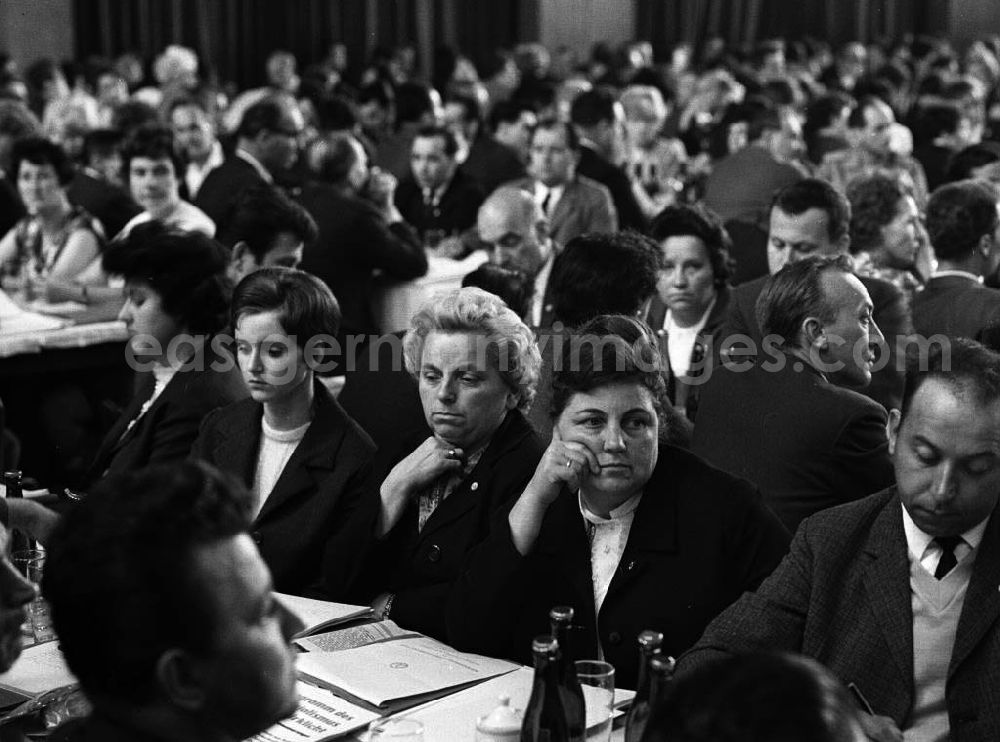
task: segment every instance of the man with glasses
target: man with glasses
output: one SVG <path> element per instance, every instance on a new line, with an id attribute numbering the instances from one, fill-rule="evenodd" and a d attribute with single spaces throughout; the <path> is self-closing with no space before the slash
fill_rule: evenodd
<path id="1" fill-rule="evenodd" d="M 215 221 L 220 233 L 227 227 L 227 217 L 233 203 L 246 188 L 262 184 L 274 184 L 276 173 L 290 169 L 298 158 L 300 138 L 304 128 L 304 120 L 293 100 L 275 97 L 262 100 L 248 108 L 237 131 L 237 144 L 233 155 L 207 175 L 200 188 L 195 203 Z"/>

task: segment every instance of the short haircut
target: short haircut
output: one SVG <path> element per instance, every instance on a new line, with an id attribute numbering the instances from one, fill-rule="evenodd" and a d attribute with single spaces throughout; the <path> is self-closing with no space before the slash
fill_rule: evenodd
<path id="1" fill-rule="evenodd" d="M 444 127 L 433 125 L 431 126 L 423 126 L 417 132 L 414 141 L 418 138 L 439 138 L 443 140 L 445 153 L 449 158 L 454 158 L 458 150 L 458 144 L 454 135 L 451 131 Z"/>
<path id="2" fill-rule="evenodd" d="M 183 162 L 175 147 L 172 131 L 168 128 L 157 124 L 147 124 L 136 129 L 129 135 L 124 144 L 122 153 L 125 171 L 127 176 L 131 161 L 135 158 L 147 158 L 151 160 L 167 159 L 171 162 L 174 169 L 175 177 L 179 179 L 183 177 L 184 169 Z"/>
<path id="3" fill-rule="evenodd" d="M 828 126 L 846 110 L 851 109 L 854 104 L 850 96 L 840 91 L 835 91 L 818 98 L 806 105 L 806 118 L 803 128 L 804 134 L 811 135 Z"/>
<path id="4" fill-rule="evenodd" d="M 311 245 L 317 238 L 318 230 L 316 223 L 306 210 L 273 186 L 263 184 L 245 190 L 237 197 L 226 222 L 226 228 L 219 240 L 232 249 L 240 242 L 245 243 L 257 262 L 262 263 L 268 252 L 273 249 L 275 241 L 281 233 L 290 233 L 305 246 Z"/>
<path id="5" fill-rule="evenodd" d="M 434 103 L 431 93 L 431 88 L 425 84 L 416 82 L 404 82 L 396 88 L 395 94 L 396 114 L 396 121 L 397 127 L 407 123 L 418 123 L 424 116 L 433 112 L 434 108 Z"/>
<path id="6" fill-rule="evenodd" d="M 792 347 L 797 344 L 802 325 L 807 317 L 815 316 L 825 323 L 835 320 L 839 308 L 828 303 L 822 284 L 822 274 L 832 271 L 852 273 L 851 259 L 843 254 L 832 257 L 811 256 L 787 265 L 768 279 L 756 303 L 755 315 L 764 337 L 772 335 L 780 338 L 782 347 Z"/>
<path id="7" fill-rule="evenodd" d="M 110 128 L 100 128 L 89 131 L 84 138 L 83 152 L 85 162 L 89 162 L 92 157 L 108 157 L 116 153 L 121 154 L 125 136 L 119 130 Z"/>
<path id="8" fill-rule="evenodd" d="M 918 145 L 932 143 L 935 138 L 944 135 L 957 133 L 963 114 L 955 103 L 934 103 L 920 106 L 917 110 L 914 128 L 914 137 Z"/>
<path id="9" fill-rule="evenodd" d="M 970 255 L 978 246 L 982 237 L 995 231 L 998 225 L 997 192 L 989 183 L 979 180 L 966 180 L 941 186 L 933 192 L 928 202 L 926 212 L 926 228 L 936 256 L 940 260 L 962 259 Z"/>
<path id="10" fill-rule="evenodd" d="M 815 660 L 800 655 L 751 653 L 720 658 L 701 666 L 673 681 L 663 702 L 651 712 L 644 739 L 650 742 L 822 742 L 853 742 L 862 729 L 855 705 L 838 679 Z"/>
<path id="11" fill-rule="evenodd" d="M 488 128 L 494 133 L 502 122 L 509 124 L 517 122 L 524 112 L 535 113 L 534 108 L 526 102 L 522 101 L 503 100 L 496 103 L 490 112 L 488 119 Z"/>
<path id="12" fill-rule="evenodd" d="M 358 150 L 361 146 L 357 139 L 351 135 L 343 132 L 339 132 L 323 136 L 310 144 L 306 153 L 306 158 L 310 169 L 321 181 L 333 184 L 340 184 L 345 181 L 358 159 Z"/>
<path id="13" fill-rule="evenodd" d="M 581 148 L 579 135 L 574 126 L 568 122 L 562 121 L 551 117 L 547 117 L 538 121 L 532 130 L 531 139 L 532 143 L 537 132 L 541 130 L 550 131 L 563 130 L 567 148 L 571 151 L 578 152 Z"/>
<path id="14" fill-rule="evenodd" d="M 204 101 L 197 97 L 185 95 L 175 98 L 170 102 L 167 114 L 167 120 L 170 120 L 175 110 L 187 107 L 196 108 L 206 115 L 209 115 L 209 110 Z"/>
<path id="15" fill-rule="evenodd" d="M 482 107 L 476 99 L 468 95 L 456 93 L 450 93 L 445 102 L 459 105 L 463 111 L 462 118 L 465 123 L 475 122 L 482 123 L 483 117 Z"/>
<path id="16" fill-rule="evenodd" d="M 126 281 L 145 282 L 160 296 L 163 310 L 193 334 L 213 334 L 224 328 L 227 322 L 232 287 L 226 273 L 230 253 L 223 245 L 200 233 L 169 229 L 157 221 L 136 225 L 125 238 L 114 241 L 105 251 L 101 262 L 106 273 L 123 276 Z"/>
<path id="17" fill-rule="evenodd" d="M 825 180 L 814 178 L 805 178 L 787 186 L 777 192 L 772 202 L 772 207 L 792 216 L 798 216 L 812 209 L 819 209 L 826 212 L 828 219 L 828 235 L 831 242 L 835 243 L 849 233 L 851 217 L 851 206 L 846 196 Z"/>
<path id="18" fill-rule="evenodd" d="M 582 93 L 575 98 L 570 108 L 570 118 L 572 123 L 583 128 L 590 128 L 604 122 L 610 122 L 615 120 L 615 96 L 609 91 L 602 88 L 596 88 Z"/>
<path id="19" fill-rule="evenodd" d="M 646 300 L 655 292 L 658 272 L 662 264 L 662 252 L 660 246 L 650 238 L 634 232 L 615 233 L 592 233 L 576 237 L 569 242 L 556 260 L 550 280 L 555 316 L 568 326 L 577 326 L 597 315 L 606 314 L 635 314 Z"/>
<path id="20" fill-rule="evenodd" d="M 882 173 L 876 173 L 854 179 L 847 185 L 847 194 L 851 207 L 850 233 L 851 237 L 850 249 L 852 254 L 877 248 L 881 245 L 882 237 L 881 230 L 895 219 L 900 201 L 910 194 L 900 183 L 898 179 Z"/>
<path id="21" fill-rule="evenodd" d="M 248 107 L 244 113 L 236 132 L 239 138 L 254 139 L 262 133 L 278 131 L 282 126 L 285 116 L 286 106 L 275 97 L 269 97 L 261 100 Z"/>
<path id="22" fill-rule="evenodd" d="M 647 325 L 635 317 L 618 314 L 604 314 L 592 318 L 564 338 L 560 363 L 553 371 L 551 413 L 554 420 L 559 416 L 575 393 L 585 393 L 608 384 L 633 381 L 647 388 L 651 393 L 656 411 L 662 422 L 666 396 L 666 386 L 662 370 L 662 361 L 654 335 Z"/>
<path id="23" fill-rule="evenodd" d="M 523 412 L 529 409 L 535 395 L 539 378 L 541 359 L 534 335 L 517 314 L 496 296 L 477 288 L 461 288 L 436 296 L 422 306 L 413 316 L 403 342 L 404 361 L 407 371 L 415 377 L 419 377 L 425 340 L 429 332 L 464 333 L 481 336 L 485 343 L 486 361 L 499 372 L 510 390 L 517 396 L 517 408 Z"/>
<path id="24" fill-rule="evenodd" d="M 526 272 L 489 263 L 484 263 L 463 278 L 461 283 L 462 287 L 476 287 L 495 295 L 520 316 L 525 317 L 528 312 L 533 293 L 533 280 Z"/>
<path id="25" fill-rule="evenodd" d="M 74 178 L 74 169 L 63 148 L 58 144 L 50 140 L 40 137 L 28 137 L 15 142 L 11 151 L 11 172 L 14 178 L 18 176 L 20 166 L 24 161 L 36 165 L 50 165 L 54 170 L 60 185 L 65 186 Z"/>
<path id="26" fill-rule="evenodd" d="M 908 355 L 901 407 L 901 415 L 905 418 L 913 398 L 922 383 L 928 379 L 939 379 L 955 386 L 960 386 L 975 392 L 977 402 L 990 404 L 1000 399 L 1000 353 L 968 338 L 949 338 L 945 345 L 933 344 L 922 358 L 915 350 Z"/>
<path id="27" fill-rule="evenodd" d="M 51 605 L 52 619 L 67 663 L 90 699 L 140 704 L 152 701 L 156 693 L 156 665 L 161 656 L 173 647 L 197 653 L 209 653 L 218 638 L 213 630 L 217 619 L 207 603 L 212 587 L 196 574 L 195 562 L 198 550 L 247 531 L 251 522 L 249 497 L 239 483 L 205 464 L 176 463 L 113 476 L 98 484 L 86 499 L 62 517 L 49 546 L 43 582 L 44 595 Z"/>
<path id="28" fill-rule="evenodd" d="M 701 240 L 706 247 L 716 289 L 728 285 L 734 272 L 734 264 L 731 257 L 732 241 L 720 219 L 715 213 L 701 205 L 670 205 L 656 216 L 650 228 L 650 237 L 661 244 L 670 237 L 685 236 L 692 236 Z"/>
<path id="29" fill-rule="evenodd" d="M 994 142 L 984 142 L 962 149 L 952 157 L 947 173 L 949 182 L 964 180 L 974 177 L 973 170 L 1000 161 L 1000 143 Z"/>
<path id="30" fill-rule="evenodd" d="M 848 120 L 848 126 L 857 129 L 864 129 L 867 125 L 865 111 L 869 109 L 881 105 L 889 105 L 884 99 L 875 95 L 861 95 L 856 106 L 852 111 Z"/>
<path id="31" fill-rule="evenodd" d="M 300 270 L 283 267 L 267 267 L 253 272 L 243 278 L 234 290 L 231 311 L 231 323 L 234 330 L 241 316 L 278 311 L 281 325 L 287 334 L 294 337 L 298 346 L 303 349 L 313 340 L 322 336 L 336 336 L 340 329 L 342 315 L 337 301 L 328 286 L 316 276 Z"/>
<path id="32" fill-rule="evenodd" d="M 748 142 L 758 142 L 768 131 L 780 131 L 782 127 L 781 116 L 776 105 L 770 99 L 757 95 L 747 99 L 744 104 L 746 114 Z"/>

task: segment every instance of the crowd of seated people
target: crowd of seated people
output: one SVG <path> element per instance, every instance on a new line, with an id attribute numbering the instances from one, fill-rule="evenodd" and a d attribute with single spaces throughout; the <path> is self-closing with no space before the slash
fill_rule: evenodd
<path id="1" fill-rule="evenodd" d="M 64 652 L 95 709 L 66 739 L 161 730 L 163 738 L 251 734 L 290 711 L 289 619 L 270 601 L 270 590 L 372 606 L 374 616 L 471 651 L 524 662 L 553 605 L 574 607 L 579 653 L 612 661 L 625 688 L 638 679 L 636 636 L 646 628 L 664 633 L 664 652 L 679 657 L 676 712 L 652 716 L 658 739 L 727 739 L 709 716 L 751 713 L 724 695 L 793 687 L 807 707 L 787 739 L 999 739 L 1000 581 L 1000 261 L 1000 35 L 957 51 L 948 42 L 920 37 L 884 45 L 768 40 L 751 49 L 682 46 L 661 62 L 643 42 L 585 60 L 526 43 L 479 70 L 463 55 L 439 53 L 432 75 L 403 50 L 381 52 L 359 70 L 347 65 L 342 49 L 298 74 L 295 55 L 276 50 L 266 62 L 267 86 L 241 92 L 209 84 L 193 51 L 173 45 L 156 59 L 149 83 L 129 58 L 95 62 L 71 80 L 51 61 L 0 69 L 0 275 L 12 298 L 115 304 L 130 336 L 122 362 L 136 372 L 125 406 L 104 425 L 94 417 L 74 458 L 85 462 L 72 482 L 49 482 L 45 471 L 25 472 L 54 493 L 71 483 L 75 496 L 0 501 L 0 522 L 50 545 L 46 587 Z M 381 327 L 373 307 L 379 287 L 478 252 L 483 264 L 419 307 L 405 329 Z M 127 625 L 163 609 L 162 633 L 141 646 Z M 243 720 L 214 717 L 236 695 L 260 701 Z M 130 606 L 113 617 L 86 612 L 89 594 Z M 20 610 L 25 590 L 0 580 L 0 609 Z M 848 682 L 872 702 L 860 715 L 846 706 Z M 227 689 L 217 679 L 234 671 L 246 685 Z M 244 609 L 254 627 L 230 625 Z M 94 666 L 105 655 L 121 676 Z M 0 663 L 17 655 L 4 638 Z"/>

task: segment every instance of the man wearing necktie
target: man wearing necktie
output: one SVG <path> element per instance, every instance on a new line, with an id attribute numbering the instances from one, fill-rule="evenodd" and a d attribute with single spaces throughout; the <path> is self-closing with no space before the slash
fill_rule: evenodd
<path id="1" fill-rule="evenodd" d="M 1000 740 L 1000 554 L 1000 516 L 995 515 L 1000 494 L 1000 356 L 971 340 L 952 340 L 947 345 L 923 349 L 919 365 L 908 370 L 901 409 L 890 412 L 888 432 L 897 485 L 865 499 L 818 513 L 802 522 L 786 559 L 755 593 L 747 593 L 709 625 L 700 642 L 679 661 L 681 673 L 715 655 L 755 649 L 789 650 L 804 653 L 827 665 L 845 684 L 854 683 L 875 713 L 863 715 L 867 733 L 876 740 Z"/>

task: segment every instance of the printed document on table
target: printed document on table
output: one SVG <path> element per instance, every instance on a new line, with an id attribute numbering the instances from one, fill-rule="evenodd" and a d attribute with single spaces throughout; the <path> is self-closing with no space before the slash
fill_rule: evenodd
<path id="1" fill-rule="evenodd" d="M 398 641 L 389 641 L 336 652 L 311 652 L 299 655 L 297 665 L 299 672 L 378 707 L 390 702 L 477 682 L 515 670 L 519 666 L 505 661 L 457 651 L 433 639 L 424 637 Z"/>
<path id="2" fill-rule="evenodd" d="M 76 683 L 76 679 L 68 669 L 57 641 L 50 641 L 26 649 L 10 671 L 0 676 L 0 686 L 23 692 L 32 695 Z"/>
<path id="3" fill-rule="evenodd" d="M 318 742 L 332 738 L 366 726 L 375 719 L 379 718 L 379 714 L 368 711 L 334 695 L 329 691 L 300 681 L 298 685 L 299 703 L 297 710 L 293 715 L 250 739 L 249 742 Z"/>
<path id="4" fill-rule="evenodd" d="M 368 606 L 363 606 L 337 603 L 274 592 L 274 596 L 305 624 L 305 628 L 296 634 L 293 638 L 303 637 L 330 627 L 356 619 L 369 616 L 373 610 Z"/>
<path id="5" fill-rule="evenodd" d="M 307 652 L 324 652 L 341 651 L 371 644 L 399 639 L 414 638 L 423 635 L 402 629 L 391 620 L 385 620 L 297 639 L 293 642 Z"/>

